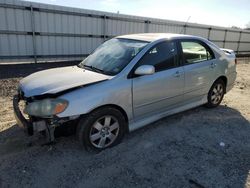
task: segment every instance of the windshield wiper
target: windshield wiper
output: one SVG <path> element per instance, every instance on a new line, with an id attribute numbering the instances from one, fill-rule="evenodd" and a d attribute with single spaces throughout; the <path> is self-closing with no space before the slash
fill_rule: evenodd
<path id="1" fill-rule="evenodd" d="M 83 66 L 81 63 L 76 65 L 78 66 L 76 67 L 83 68 Z"/>
<path id="2" fill-rule="evenodd" d="M 90 69 L 96 72 L 103 73 L 105 74 L 105 71 L 101 69 L 91 66 L 87 65 L 84 64 L 83 67 L 86 68 Z"/>

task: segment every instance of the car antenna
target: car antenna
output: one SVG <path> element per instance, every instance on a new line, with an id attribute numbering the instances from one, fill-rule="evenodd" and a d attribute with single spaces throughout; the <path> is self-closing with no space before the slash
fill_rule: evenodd
<path id="1" fill-rule="evenodd" d="M 184 34 L 183 31 L 184 33 L 184 29 L 186 26 L 191 17 L 192 16 L 189 16 L 184 25 L 184 26 L 179 34 Z"/>

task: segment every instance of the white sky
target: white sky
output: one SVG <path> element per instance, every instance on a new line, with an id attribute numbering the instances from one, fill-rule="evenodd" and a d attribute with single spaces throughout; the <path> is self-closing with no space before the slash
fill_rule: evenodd
<path id="1" fill-rule="evenodd" d="M 245 28 L 246 24 L 250 22 L 250 0 L 29 0 L 29 1 L 59 5 L 66 6 L 89 9 L 105 11 L 110 12 L 120 12 L 120 14 L 126 14 L 142 16 L 181 21 L 187 21 L 188 17 L 190 16 L 189 22 L 229 27 L 234 26 Z"/>

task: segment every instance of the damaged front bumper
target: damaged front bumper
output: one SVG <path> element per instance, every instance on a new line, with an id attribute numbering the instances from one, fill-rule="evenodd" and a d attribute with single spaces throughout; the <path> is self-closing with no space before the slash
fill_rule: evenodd
<path id="1" fill-rule="evenodd" d="M 20 92 L 19 94 L 14 96 L 13 101 L 13 103 L 14 115 L 18 126 L 22 128 L 27 134 L 31 136 L 36 132 L 45 132 L 46 140 L 47 138 L 47 143 L 54 142 L 55 138 L 54 132 L 56 127 L 57 127 L 68 122 L 71 122 L 77 120 L 79 116 L 74 116 L 63 118 L 59 118 L 55 116 L 48 118 L 43 118 L 33 117 L 25 118 L 20 107 L 20 101 L 22 100 L 26 101 L 25 100 L 22 94 Z"/>
<path id="2" fill-rule="evenodd" d="M 13 99 L 13 103 L 14 115 L 18 126 L 25 130 L 23 131 L 30 136 L 31 136 L 35 133 L 33 132 L 40 132 L 45 131 L 46 135 L 46 142 L 49 143 L 54 142 L 55 138 L 54 134 L 55 128 L 55 127 L 59 124 L 52 121 L 42 119 L 40 120 L 34 121 L 30 119 L 26 119 L 20 109 L 19 103 L 21 99 L 22 101 L 23 99 L 23 97 L 19 94 L 17 95 L 15 95 Z"/>
<path id="3" fill-rule="evenodd" d="M 46 142 L 49 143 L 54 142 L 55 138 L 54 135 L 54 131 L 57 124 L 58 126 L 58 124 L 43 120 L 33 121 L 29 119 L 26 119 L 20 109 L 19 103 L 22 98 L 23 97 L 19 94 L 20 95 L 15 95 L 13 99 L 13 103 L 14 115 L 18 125 L 20 127 L 30 136 L 31 136 L 35 133 L 33 132 L 40 132 L 45 131 L 47 140 Z"/>
<path id="4" fill-rule="evenodd" d="M 13 99 L 13 103 L 14 115 L 18 126 L 24 129 L 27 134 L 31 136 L 32 134 L 33 136 L 33 131 L 34 133 L 32 122 L 29 122 L 31 121 L 25 118 L 20 110 L 19 105 L 20 99 L 20 95 L 15 95 Z"/>
<path id="5" fill-rule="evenodd" d="M 24 129 L 25 133 L 26 133 L 30 136 L 31 136 L 35 133 L 33 132 L 40 132 L 46 130 L 47 126 L 47 122 L 45 120 L 35 121 L 31 121 L 30 119 L 26 119 L 20 109 L 19 104 L 19 103 L 21 99 L 20 95 L 15 95 L 13 99 L 13 104 L 14 114 L 17 124 L 20 128 Z"/>

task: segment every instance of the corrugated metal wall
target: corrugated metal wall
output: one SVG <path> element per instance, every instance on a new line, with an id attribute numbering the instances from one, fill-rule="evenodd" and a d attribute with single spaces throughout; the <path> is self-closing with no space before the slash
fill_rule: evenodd
<path id="1" fill-rule="evenodd" d="M 160 32 L 183 33 L 201 36 L 209 39 L 221 47 L 232 49 L 239 53 L 250 52 L 250 31 L 203 25 L 165 20 L 134 16 L 116 14 L 104 12 L 81 9 L 58 6 L 11 0 L 0 0 L 0 62 L 21 60 L 25 61 L 30 60 L 35 61 L 55 59 L 80 59 L 84 57 L 104 41 L 108 38 L 123 34 L 153 32 Z"/>

